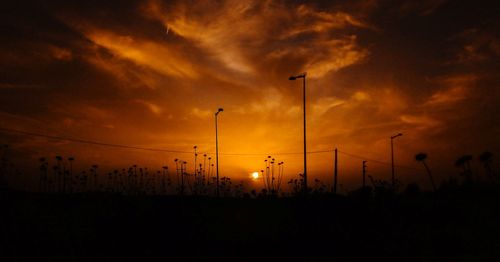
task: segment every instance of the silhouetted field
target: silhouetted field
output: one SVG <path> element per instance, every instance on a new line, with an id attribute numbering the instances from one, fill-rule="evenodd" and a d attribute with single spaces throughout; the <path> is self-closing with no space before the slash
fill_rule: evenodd
<path id="1" fill-rule="evenodd" d="M 157 260 L 166 261 L 196 260 L 205 261 L 223 260 L 242 261 L 276 260 L 281 261 L 351 261 L 383 259 L 394 261 L 492 261 L 500 256 L 500 189 L 488 186 L 466 185 L 454 188 L 442 189 L 433 194 L 407 190 L 399 195 L 385 194 L 369 198 L 362 192 L 345 197 L 326 194 L 299 198 L 217 198 L 186 196 L 125 196 L 106 193 L 84 194 L 48 194 L 13 192 L 3 192 L 1 196 L 2 213 L 0 220 L 3 261 L 94 261 L 98 260 L 129 261 Z"/>

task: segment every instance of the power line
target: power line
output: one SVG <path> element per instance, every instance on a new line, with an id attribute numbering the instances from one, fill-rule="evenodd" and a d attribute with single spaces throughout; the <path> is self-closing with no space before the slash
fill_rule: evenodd
<path id="1" fill-rule="evenodd" d="M 33 132 L 29 132 L 20 130 L 4 128 L 0 127 L 0 131 L 22 134 L 27 136 L 42 137 L 50 139 L 80 143 L 87 144 L 120 148 L 130 149 L 151 151 L 160 152 L 175 153 L 192 154 L 193 152 L 191 151 L 173 150 L 157 148 L 143 147 L 118 144 L 107 143 L 89 140 L 72 138 L 60 136 L 42 134 Z M 301 152 L 286 152 L 284 153 L 220 153 L 220 155 L 237 156 L 253 156 L 276 155 L 293 155 L 304 154 Z M 311 151 L 306 153 L 313 154 L 319 153 L 334 152 L 331 150 L 324 150 L 322 151 Z M 199 152 L 202 153 L 210 153 L 208 152 Z"/>
<path id="2" fill-rule="evenodd" d="M 377 160 L 371 159 L 366 158 L 366 157 L 354 154 L 349 153 L 342 151 L 339 150 L 338 152 L 342 154 L 350 157 L 355 158 L 362 160 L 366 160 L 368 161 L 377 163 L 382 164 L 391 164 L 389 163 Z"/>
<path id="3" fill-rule="evenodd" d="M 37 133 L 29 132 L 18 130 L 3 128 L 0 127 L 0 130 L 12 133 L 17 133 L 26 135 L 30 136 L 41 137 L 58 140 L 80 143 L 95 145 L 112 147 L 119 148 L 152 151 L 160 152 L 177 153 L 193 153 L 186 151 L 172 150 L 153 148 L 133 146 L 116 144 L 107 143 L 99 142 L 88 140 L 78 139 L 65 137 L 50 135 L 41 134 Z"/>
<path id="4" fill-rule="evenodd" d="M 385 162 L 368 158 L 362 156 L 349 153 L 340 151 L 337 151 L 342 154 L 350 157 L 368 161 L 372 163 L 376 163 L 384 165 L 391 165 L 391 163 L 387 162 Z M 399 165 L 395 165 L 395 167 L 402 168 L 410 169 L 414 170 L 418 170 L 418 171 L 422 170 L 422 169 L 406 166 Z"/>
<path id="5" fill-rule="evenodd" d="M 301 155 L 304 153 L 302 152 L 284 152 L 282 153 L 224 153 L 223 155 L 243 156 L 262 156 L 269 155 L 273 156 L 280 155 Z M 307 151 L 308 154 L 329 153 L 333 152 L 333 150 L 321 150 L 319 151 Z"/>
<path id="6" fill-rule="evenodd" d="M 0 127 L 0 131 L 11 133 L 15 133 L 29 136 L 46 138 L 56 140 L 73 142 L 78 143 L 102 146 L 118 148 L 137 150 L 151 151 L 156 152 L 174 153 L 187 154 L 191 154 L 195 153 L 191 151 L 173 150 L 147 147 L 133 146 L 128 145 L 107 143 L 89 140 L 65 137 L 61 136 L 41 134 L 40 133 L 30 132 L 19 130 Z M 220 155 L 231 156 L 261 156 L 272 155 L 276 156 L 289 155 L 300 155 L 304 152 L 284 152 L 282 153 L 220 153 Z M 392 163 L 385 162 L 378 160 L 367 158 L 366 157 L 338 150 L 338 153 L 354 158 L 365 160 L 375 163 L 385 165 L 389 165 Z M 335 151 L 334 150 L 328 150 L 308 151 L 307 154 L 333 153 Z M 417 168 L 405 166 L 398 165 L 395 167 L 417 170 L 422 170 Z M 212 154 L 214 153 L 203 152 L 199 152 L 202 153 Z"/>

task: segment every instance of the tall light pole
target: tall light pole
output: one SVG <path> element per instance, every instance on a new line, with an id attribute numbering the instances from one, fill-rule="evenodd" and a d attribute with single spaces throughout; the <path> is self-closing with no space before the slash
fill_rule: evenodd
<path id="1" fill-rule="evenodd" d="M 306 194 L 308 190 L 307 189 L 307 170 L 306 149 L 306 72 L 303 73 L 298 75 L 292 76 L 289 77 L 289 80 L 295 80 L 299 78 L 303 78 L 303 137 L 304 157 L 304 169 L 303 173 L 304 179 L 303 189 L 303 193 Z"/>
<path id="2" fill-rule="evenodd" d="M 391 158 L 392 176 L 392 186 L 394 190 L 395 188 L 395 175 L 394 158 L 393 141 L 394 139 L 403 135 L 402 133 L 397 133 L 399 134 L 390 137 L 391 145 Z"/>
<path id="3" fill-rule="evenodd" d="M 215 112 L 215 122 L 216 140 L 216 196 L 218 197 L 220 196 L 219 191 L 219 174 L 218 155 L 218 128 L 217 124 L 218 114 L 221 112 L 223 112 L 223 108 L 219 108 L 217 112 Z"/>

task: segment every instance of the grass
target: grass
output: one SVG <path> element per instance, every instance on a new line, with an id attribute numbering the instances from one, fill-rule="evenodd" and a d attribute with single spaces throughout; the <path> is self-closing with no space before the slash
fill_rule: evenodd
<path id="1" fill-rule="evenodd" d="M 299 261 L 357 261 L 363 259 L 383 259 L 393 261 L 492 261 L 500 255 L 498 238 L 500 213 L 500 188 L 471 185 L 434 193 L 406 192 L 387 198 L 366 198 L 361 195 L 337 196 L 329 194 L 311 195 L 307 198 L 213 198 L 202 196 L 174 196 L 120 195 L 102 192 L 87 194 L 49 194 L 18 192 L 2 192 L 0 200 L 5 212 L 0 218 L 1 229 L 3 254 L 12 260 L 30 260 L 34 259 L 70 261 L 91 260 L 182 260 L 232 260 L 236 254 L 238 261 L 262 260 Z"/>

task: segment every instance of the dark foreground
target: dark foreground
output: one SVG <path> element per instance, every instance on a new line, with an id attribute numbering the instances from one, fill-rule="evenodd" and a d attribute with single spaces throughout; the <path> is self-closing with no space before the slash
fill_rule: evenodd
<path id="1" fill-rule="evenodd" d="M 181 261 L 185 260 L 206 261 L 357 261 L 364 260 L 379 261 L 383 258 L 387 261 L 499 261 L 500 255 L 500 191 L 492 189 L 464 189 L 456 192 L 439 193 L 434 195 L 416 193 L 380 198 L 318 196 L 307 199 L 222 199 L 187 197 L 122 196 L 98 194 L 76 195 L 56 195 L 3 192 L 1 196 L 0 235 L 1 261 Z"/>

